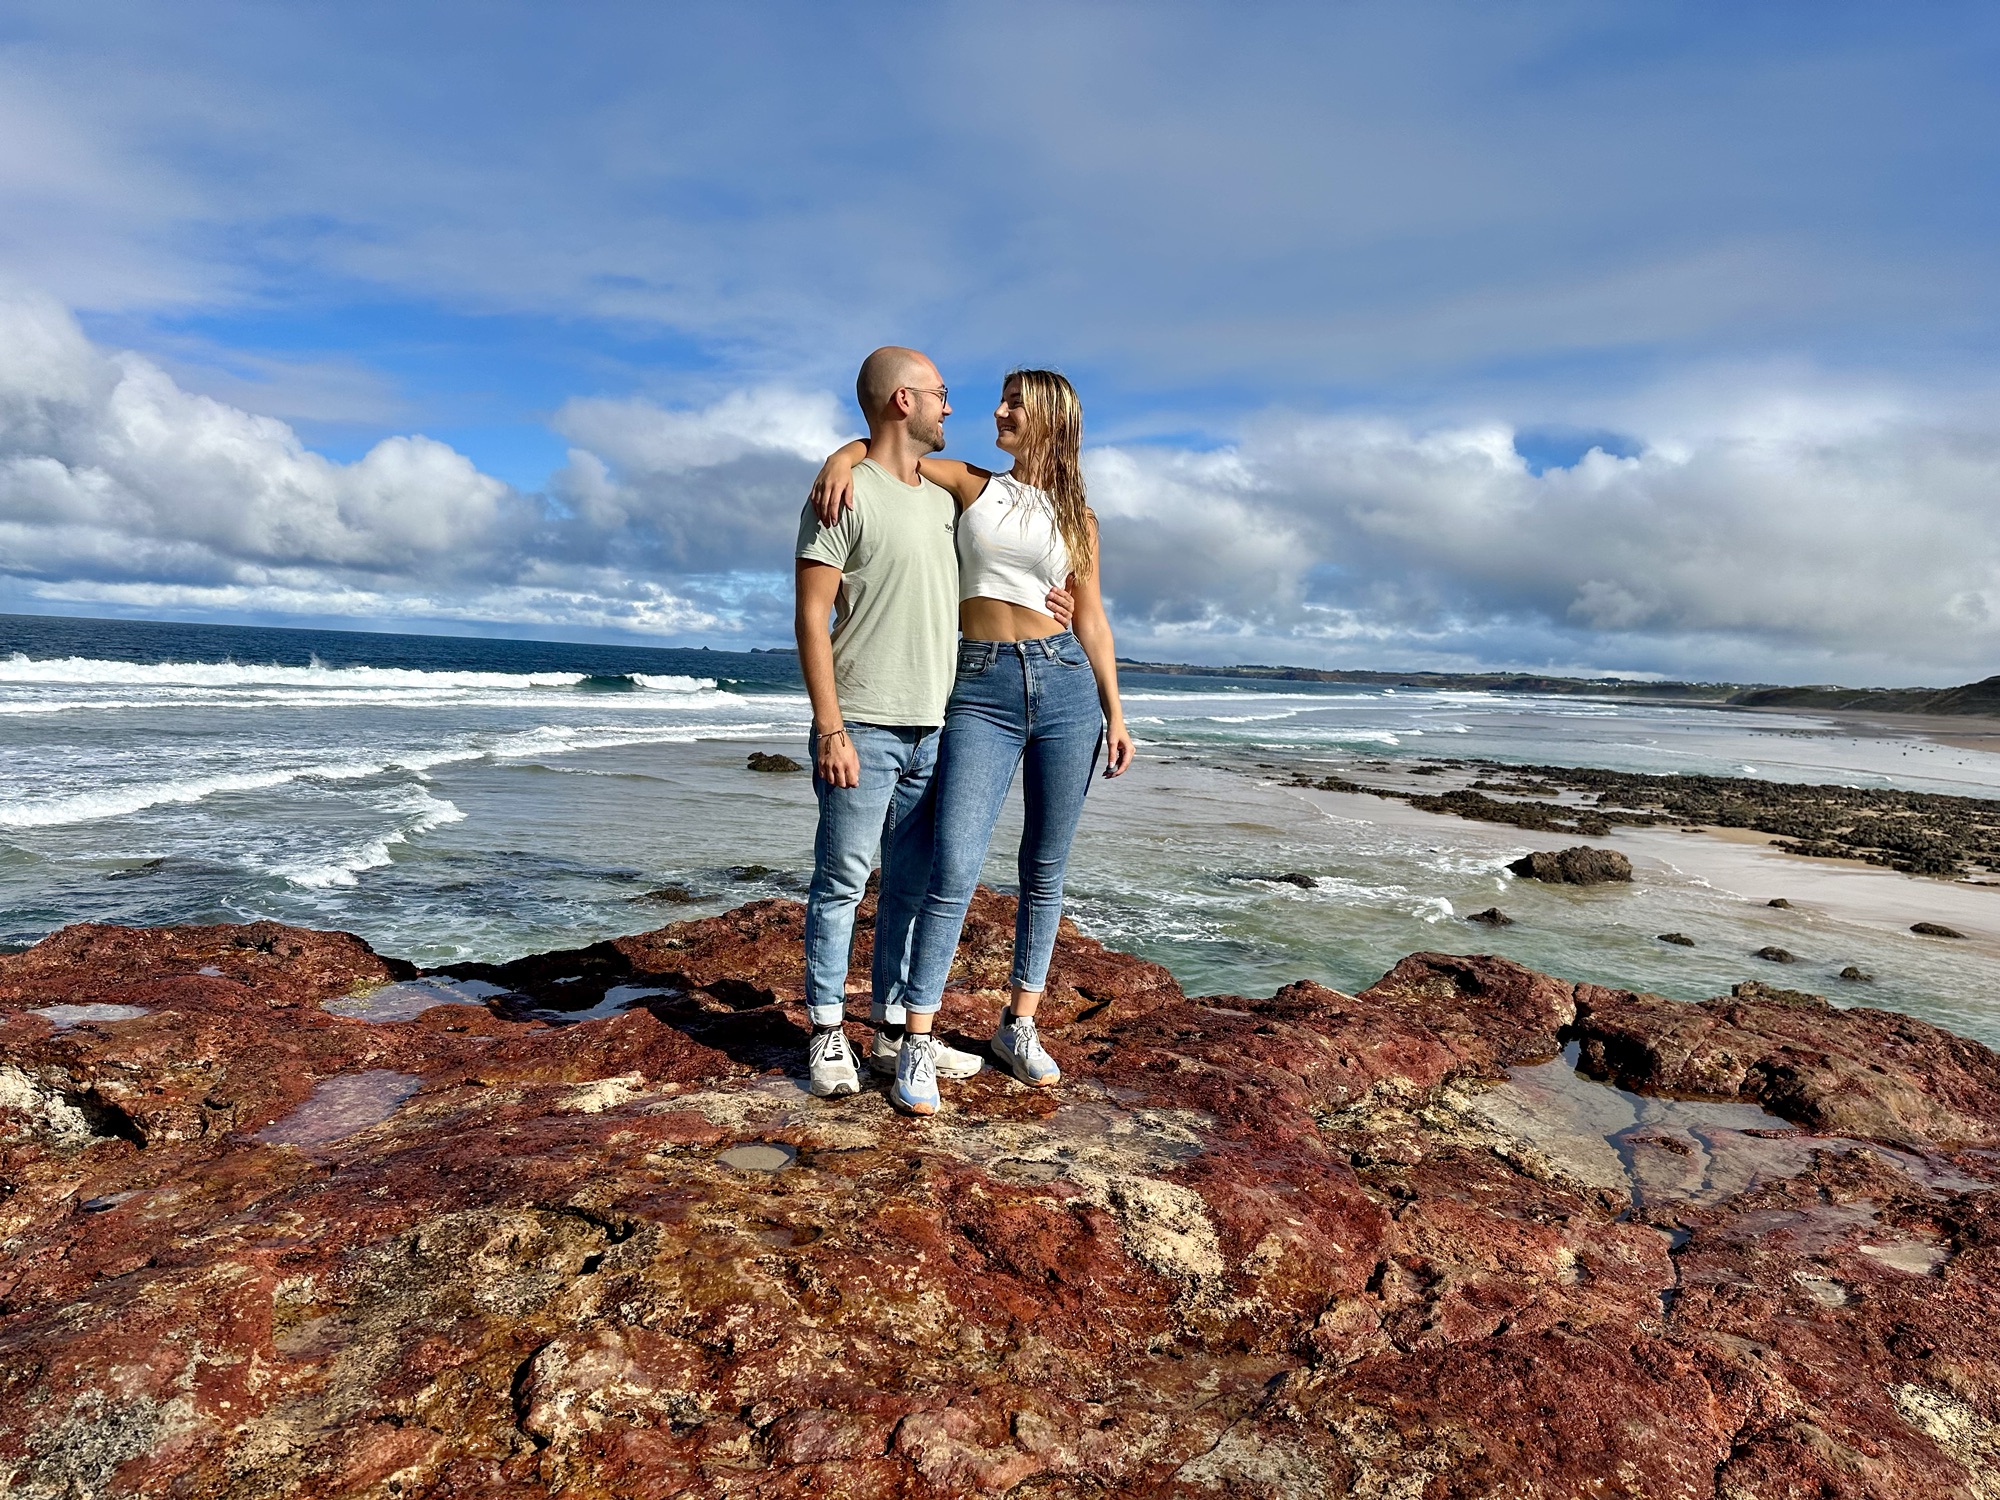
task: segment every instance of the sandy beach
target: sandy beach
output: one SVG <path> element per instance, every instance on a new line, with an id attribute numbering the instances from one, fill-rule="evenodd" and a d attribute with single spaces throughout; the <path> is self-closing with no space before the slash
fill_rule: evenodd
<path id="1" fill-rule="evenodd" d="M 1911 876 L 1859 862 L 1796 856 L 1770 848 L 1771 836 L 1737 828 L 1690 833 L 1668 828 L 1614 828 L 1608 836 L 1586 839 L 1535 833 L 1414 809 L 1396 799 L 1295 787 L 1292 792 L 1335 820 L 1403 831 L 1486 851 L 1497 859 L 1526 844 L 1543 849 L 1581 842 L 1622 850 L 1633 862 L 1636 883 L 1700 884 L 1740 900 L 1746 908 L 1766 908 L 1773 923 L 1810 929 L 1828 924 L 1849 925 L 1932 949 L 1943 945 L 2000 958 L 2000 888 Z M 1920 937 L 1907 930 L 1918 921 L 1940 922 L 1968 935 L 1961 941 Z M 1791 901 L 1791 909 L 1768 909 L 1773 898 Z"/>
<path id="2" fill-rule="evenodd" d="M 2000 754 L 2000 718 L 1981 716 L 1902 714 L 1832 709 L 1762 708 L 1727 704 L 1728 711 L 1752 714 L 1824 719 L 1836 727 L 1852 729 L 1860 735 L 1885 739 L 1916 738 L 1958 749 Z"/>

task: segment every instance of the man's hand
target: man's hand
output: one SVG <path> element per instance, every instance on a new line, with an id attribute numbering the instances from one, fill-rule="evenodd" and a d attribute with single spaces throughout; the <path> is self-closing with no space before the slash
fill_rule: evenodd
<path id="1" fill-rule="evenodd" d="M 815 772 L 826 785 L 836 788 L 853 788 L 859 785 L 859 767 L 858 754 L 846 729 L 840 728 L 825 733 L 815 732 Z"/>
<path id="2" fill-rule="evenodd" d="M 1046 599 L 1046 612 L 1055 619 L 1058 625 L 1065 630 L 1070 628 L 1074 615 L 1075 604 L 1073 596 L 1060 587 L 1050 589 Z"/>

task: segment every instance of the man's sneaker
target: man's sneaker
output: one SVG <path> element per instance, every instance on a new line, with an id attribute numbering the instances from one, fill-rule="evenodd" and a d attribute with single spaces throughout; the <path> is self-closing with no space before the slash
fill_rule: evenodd
<path id="1" fill-rule="evenodd" d="M 895 1081 L 890 1090 L 891 1101 L 896 1107 L 918 1115 L 931 1115 L 937 1112 L 940 1103 L 937 1082 L 936 1044 L 930 1036 L 907 1033 L 900 1047 Z"/>
<path id="2" fill-rule="evenodd" d="M 843 1029 L 836 1027 L 823 1030 L 815 1029 L 808 1045 L 809 1088 L 813 1095 L 823 1097 L 859 1094 L 860 1084 L 853 1056 Z"/>
<path id="3" fill-rule="evenodd" d="M 1003 1014 L 1002 1022 L 990 1044 L 991 1051 L 997 1060 L 1023 1082 L 1033 1087 L 1051 1087 L 1060 1080 L 1060 1069 L 1041 1044 L 1036 1023 L 1033 1017 L 1015 1017 Z"/>
<path id="4" fill-rule="evenodd" d="M 933 1044 L 938 1078 L 955 1081 L 970 1078 L 982 1070 L 984 1062 L 977 1055 L 954 1048 L 936 1039 L 933 1033 Z M 874 1034 L 868 1060 L 870 1068 L 879 1075 L 890 1076 L 897 1072 L 900 1045 L 878 1029 Z"/>

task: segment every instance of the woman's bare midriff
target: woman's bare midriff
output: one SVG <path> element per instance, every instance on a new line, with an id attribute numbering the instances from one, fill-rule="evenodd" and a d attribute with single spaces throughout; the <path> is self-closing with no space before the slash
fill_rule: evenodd
<path id="1" fill-rule="evenodd" d="M 1053 617 L 1023 606 L 989 598 L 979 597 L 960 601 L 960 630 L 965 639 L 979 641 L 1021 641 L 1040 638 L 1060 633 L 1062 628 Z"/>

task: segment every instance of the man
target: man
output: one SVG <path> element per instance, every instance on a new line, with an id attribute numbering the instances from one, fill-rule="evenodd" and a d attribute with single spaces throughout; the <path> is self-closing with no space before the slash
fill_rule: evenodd
<path id="1" fill-rule="evenodd" d="M 943 447 L 949 395 L 932 361 L 915 350 L 893 346 L 875 350 L 861 366 L 855 393 L 869 429 L 867 457 L 853 470 L 853 504 L 835 525 L 821 526 L 809 505 L 803 512 L 796 546 L 795 632 L 812 711 L 813 785 L 820 808 L 805 930 L 807 996 L 813 1028 L 808 1047 L 809 1089 L 821 1097 L 859 1093 L 859 1077 L 842 1026 L 854 916 L 879 842 L 882 858 L 872 970 L 870 1067 L 898 1078 L 891 1098 L 902 1107 L 927 1115 L 937 1110 L 936 1079 L 972 1077 L 982 1061 L 929 1036 L 929 1016 L 914 1033 L 903 1005 L 914 919 L 928 883 L 935 821 L 931 776 L 955 671 L 958 608 L 957 509 L 951 494 L 921 478 L 917 461 Z M 1050 604 L 1067 621 L 1069 597 L 1056 590 Z"/>

